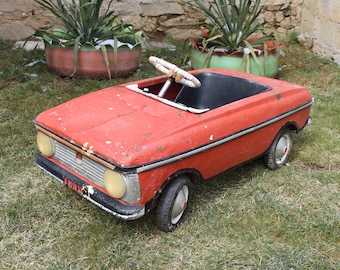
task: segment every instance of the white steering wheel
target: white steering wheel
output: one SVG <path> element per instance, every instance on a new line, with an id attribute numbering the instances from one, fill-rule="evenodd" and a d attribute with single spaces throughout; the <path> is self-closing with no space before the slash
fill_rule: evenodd
<path id="1" fill-rule="evenodd" d="M 197 88 L 201 86 L 201 84 L 199 80 L 194 76 L 187 72 L 177 67 L 177 66 L 157 57 L 153 56 L 149 56 L 149 62 L 157 68 L 155 69 L 157 69 L 170 77 L 174 77 L 175 81 L 182 84 L 193 88 Z"/>

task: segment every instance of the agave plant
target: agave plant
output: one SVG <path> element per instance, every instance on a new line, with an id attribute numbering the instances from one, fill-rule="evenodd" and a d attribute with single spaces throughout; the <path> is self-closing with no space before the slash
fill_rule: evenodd
<path id="1" fill-rule="evenodd" d="M 130 49 L 141 44 L 143 40 L 141 31 L 134 31 L 131 25 L 122 23 L 111 8 L 112 0 L 109 1 L 106 9 L 102 12 L 104 0 L 33 0 L 57 17 L 57 19 L 63 24 L 63 29 L 55 28 L 52 32 L 47 30 L 41 30 L 37 36 L 49 45 L 56 45 L 64 47 L 74 47 L 74 74 L 76 71 L 79 50 L 84 47 L 92 47 L 102 51 L 108 67 L 109 64 L 106 46 L 112 46 L 116 56 L 117 50 L 120 46 L 128 46 Z"/>
<path id="2" fill-rule="evenodd" d="M 211 59 L 216 59 L 216 56 L 227 55 L 242 56 L 242 60 L 238 69 L 247 71 L 248 73 L 252 73 L 252 66 L 255 64 L 258 74 L 262 75 L 269 74 L 272 76 L 277 72 L 271 70 L 276 68 L 278 62 L 280 45 L 273 35 L 264 35 L 265 31 L 264 25 L 257 20 L 262 11 L 261 0 L 193 0 L 193 5 L 197 8 L 208 18 L 207 22 L 201 25 L 201 30 L 198 34 L 191 37 L 190 42 L 194 49 L 189 51 L 194 55 L 196 50 L 208 53 L 205 58 L 203 67 L 211 66 Z M 202 57 L 198 55 L 195 59 L 191 59 L 196 68 L 201 68 Z M 269 55 L 270 50 L 277 53 L 273 54 Z M 260 54 L 264 59 L 259 59 Z M 266 63 L 269 63 L 270 58 L 269 69 Z M 196 60 L 198 56 L 200 60 Z"/>
<path id="3" fill-rule="evenodd" d="M 259 23 L 257 20 L 262 10 L 262 8 L 260 4 L 261 0 L 210 0 L 208 1 L 194 0 L 195 4 L 204 15 L 211 21 L 202 25 L 205 30 L 205 35 L 196 36 L 194 37 L 200 41 L 204 48 L 213 48 L 222 49 L 226 52 L 230 53 L 241 50 L 247 47 L 250 51 L 253 47 L 261 46 L 265 42 L 273 39 L 273 36 L 266 36 L 252 40 L 248 39 L 254 34 L 263 30 L 263 24 Z"/>
<path id="4" fill-rule="evenodd" d="M 80 47 L 85 45 L 89 45 L 95 47 L 99 45 L 104 41 L 114 39 L 115 37 L 119 40 L 121 39 L 129 41 L 134 45 L 137 45 L 141 43 L 140 32 L 136 33 L 132 31 L 132 26 L 122 23 L 110 8 L 113 0 L 109 1 L 108 6 L 104 13 L 99 13 L 103 7 L 104 0 L 72 0 L 69 2 L 66 0 L 33 0 L 37 3 L 48 10 L 60 20 L 66 30 L 54 29 L 53 33 L 43 31 L 43 39 L 49 43 L 56 43 L 63 46 L 76 46 Z"/>

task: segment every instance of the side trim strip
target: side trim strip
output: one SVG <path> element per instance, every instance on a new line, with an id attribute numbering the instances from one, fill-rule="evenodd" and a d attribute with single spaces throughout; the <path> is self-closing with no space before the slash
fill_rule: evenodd
<path id="1" fill-rule="evenodd" d="M 137 168 L 137 173 L 145 172 L 146 171 L 175 162 L 175 161 L 180 160 L 210 149 L 230 141 L 262 128 L 276 122 L 281 120 L 306 108 L 311 106 L 314 103 L 312 99 L 311 101 L 303 105 L 276 117 L 264 122 L 241 131 L 211 143 L 194 149 L 190 151 L 179 154 L 175 156 L 170 157 L 164 160 L 158 161 L 154 163 L 148 164 Z"/>

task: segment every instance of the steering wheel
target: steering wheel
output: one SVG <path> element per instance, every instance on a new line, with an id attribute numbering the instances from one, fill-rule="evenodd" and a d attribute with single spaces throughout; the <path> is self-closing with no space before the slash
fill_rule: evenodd
<path id="1" fill-rule="evenodd" d="M 157 68 L 155 69 L 157 69 L 170 77 L 174 77 L 175 81 L 182 84 L 193 88 L 197 88 L 201 86 L 201 84 L 199 80 L 194 76 L 187 72 L 182 69 L 178 68 L 177 66 L 157 57 L 153 56 L 149 56 L 149 62 Z"/>

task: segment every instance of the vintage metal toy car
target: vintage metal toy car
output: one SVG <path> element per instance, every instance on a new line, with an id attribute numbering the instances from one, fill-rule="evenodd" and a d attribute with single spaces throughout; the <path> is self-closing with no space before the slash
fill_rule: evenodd
<path id="1" fill-rule="evenodd" d="M 270 169 L 277 169 L 286 163 L 292 147 L 292 131 L 298 132 L 309 123 L 310 110 L 313 100 L 308 90 L 303 87 L 282 81 L 235 71 L 219 69 L 206 69 L 187 72 L 159 58 L 151 57 L 149 61 L 166 75 L 111 87 L 82 96 L 50 109 L 37 116 L 34 123 L 37 133 L 37 143 L 40 151 L 35 158 L 36 164 L 67 186 L 96 205 L 116 216 L 128 220 L 138 219 L 157 205 L 157 223 L 160 230 L 168 232 L 174 230 L 181 221 L 186 211 L 193 184 L 197 184 L 228 169 L 238 166 L 263 155 L 265 163 Z"/>

